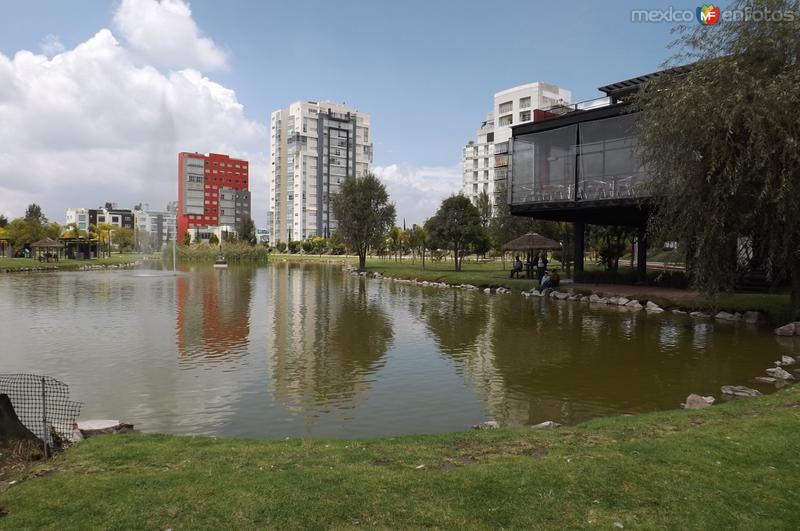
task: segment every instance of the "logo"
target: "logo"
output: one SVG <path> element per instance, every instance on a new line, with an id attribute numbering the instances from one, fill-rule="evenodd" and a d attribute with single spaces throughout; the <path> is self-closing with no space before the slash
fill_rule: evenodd
<path id="1" fill-rule="evenodd" d="M 710 26 L 716 24 L 720 18 L 720 8 L 713 5 L 712 3 L 708 5 L 704 5 L 696 8 L 696 16 L 699 23 L 703 25 Z"/>

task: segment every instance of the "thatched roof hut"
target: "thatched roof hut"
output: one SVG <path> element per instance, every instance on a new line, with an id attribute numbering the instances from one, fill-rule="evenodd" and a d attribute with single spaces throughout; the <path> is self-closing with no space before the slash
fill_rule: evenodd
<path id="1" fill-rule="evenodd" d="M 46 259 L 47 260 L 57 260 L 63 255 L 64 244 L 48 237 L 46 237 L 30 245 L 31 249 L 40 260 Z"/>
<path id="2" fill-rule="evenodd" d="M 559 242 L 550 239 L 533 232 L 530 232 L 526 234 L 508 242 L 502 246 L 502 250 L 507 251 L 523 251 L 546 250 L 561 250 L 562 246 Z"/>

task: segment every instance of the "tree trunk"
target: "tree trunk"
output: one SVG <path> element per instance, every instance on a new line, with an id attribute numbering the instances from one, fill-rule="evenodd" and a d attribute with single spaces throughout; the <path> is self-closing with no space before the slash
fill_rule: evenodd
<path id="1" fill-rule="evenodd" d="M 364 251 L 359 250 L 359 269 L 360 273 L 365 271 L 366 263 L 366 252 Z"/>
<path id="2" fill-rule="evenodd" d="M 425 269 L 425 249 L 423 246 L 422 253 L 422 268 Z"/>
<path id="3" fill-rule="evenodd" d="M 795 255 L 790 264 L 791 285 L 791 305 L 795 310 L 794 318 L 798 318 L 798 312 L 800 312 L 800 255 L 796 254 Z"/>

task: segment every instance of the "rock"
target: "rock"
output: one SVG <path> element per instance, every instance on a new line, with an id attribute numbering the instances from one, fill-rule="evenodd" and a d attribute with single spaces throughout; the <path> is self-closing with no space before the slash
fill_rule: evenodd
<path id="1" fill-rule="evenodd" d="M 650 313 L 659 313 L 664 311 L 663 309 L 656 304 L 651 301 L 647 301 L 646 305 L 645 306 L 645 310 Z"/>
<path id="2" fill-rule="evenodd" d="M 124 433 L 128 433 L 134 430 L 134 425 L 124 423 L 117 420 L 90 420 L 86 421 L 77 421 L 77 428 L 82 434 L 85 439 L 93 436 L 107 434 Z"/>
<path id="3" fill-rule="evenodd" d="M 644 306 L 637 300 L 630 300 L 629 302 L 625 304 L 626 307 L 631 308 L 636 310 L 640 310 L 644 308 Z"/>
<path id="4" fill-rule="evenodd" d="M 524 291 L 522 291 L 521 294 L 524 297 L 530 297 L 532 294 L 528 292 Z"/>
<path id="5" fill-rule="evenodd" d="M 624 306 L 631 302 L 630 300 L 624 297 L 621 296 L 617 298 L 617 304 L 620 306 Z"/>
<path id="6" fill-rule="evenodd" d="M 473 429 L 496 429 L 500 428 L 500 426 L 499 422 L 492 420 L 488 421 L 486 421 L 480 424 L 475 425 L 474 424 Z"/>
<path id="7" fill-rule="evenodd" d="M 775 383 L 776 379 L 772 377 L 759 376 L 754 378 L 754 381 L 761 383 Z"/>
<path id="8" fill-rule="evenodd" d="M 485 288 L 483 291 L 484 293 L 489 294 L 491 293 L 491 289 L 489 288 Z"/>
<path id="9" fill-rule="evenodd" d="M 679 309 L 674 309 L 671 311 L 675 314 L 683 314 L 683 315 L 687 314 L 687 312 Z"/>
<path id="10" fill-rule="evenodd" d="M 559 300 L 564 300 L 568 298 L 569 296 L 569 294 L 564 292 L 555 292 L 554 297 Z"/>
<path id="11" fill-rule="evenodd" d="M 547 288 L 542 292 L 542 296 L 546 297 L 551 296 L 551 295 L 554 291 L 553 288 Z"/>
<path id="12" fill-rule="evenodd" d="M 710 396 L 705 397 L 700 395 L 694 394 L 690 394 L 687 398 L 684 405 L 685 409 L 702 409 L 708 407 L 714 403 L 715 399 L 714 397 Z"/>
<path id="13" fill-rule="evenodd" d="M 568 297 L 567 300 L 572 301 L 580 301 L 581 297 L 580 295 L 572 295 Z"/>
<path id="14" fill-rule="evenodd" d="M 736 386 L 726 385 L 721 387 L 721 391 L 723 394 L 735 396 L 746 397 L 754 397 L 763 395 L 759 391 L 743 386 Z"/>
<path id="15" fill-rule="evenodd" d="M 606 304 L 613 305 L 618 305 L 618 302 L 619 298 L 617 297 L 611 297 L 606 299 Z"/>
<path id="16" fill-rule="evenodd" d="M 746 311 L 743 316 L 744 322 L 748 324 L 756 324 L 760 320 L 760 316 L 759 312 L 755 311 Z"/>
<path id="17" fill-rule="evenodd" d="M 777 379 L 784 380 L 795 380 L 794 376 L 785 370 L 779 367 L 772 368 L 766 369 L 766 373 L 771 376 Z"/>
<path id="18" fill-rule="evenodd" d="M 596 301 L 594 301 L 598 304 L 607 304 L 607 298 L 603 297 L 601 297 Z"/>
<path id="19" fill-rule="evenodd" d="M 704 312 L 698 311 L 694 311 L 689 314 L 691 317 L 700 318 L 709 318 L 712 317 L 708 314 Z"/>
<path id="20" fill-rule="evenodd" d="M 591 294 L 589 297 L 589 301 L 597 303 L 598 302 L 601 300 L 601 297 L 596 294 Z"/>
<path id="21" fill-rule="evenodd" d="M 737 318 L 732 314 L 727 312 L 721 311 L 714 315 L 715 319 L 731 321 L 737 320 Z"/>
<path id="22" fill-rule="evenodd" d="M 556 428 L 561 426 L 562 425 L 558 423 L 553 421 L 546 421 L 532 426 L 533 429 Z"/>
<path id="23" fill-rule="evenodd" d="M 543 293 L 538 290 L 534 289 L 532 291 L 531 289 L 530 295 L 534 297 L 542 297 L 544 296 Z"/>
<path id="24" fill-rule="evenodd" d="M 613 527 L 618 529 L 622 529 L 624 528 L 624 524 L 622 522 L 616 521 L 615 523 L 614 521 Z"/>
<path id="25" fill-rule="evenodd" d="M 780 359 L 782 367 L 783 366 L 787 366 L 795 364 L 796 362 L 795 358 L 792 357 L 787 355 L 782 355 L 781 360 Z"/>
<path id="26" fill-rule="evenodd" d="M 790 336 L 795 335 L 796 332 L 795 327 L 795 323 L 789 323 L 787 324 L 775 329 L 775 335 L 782 336 Z"/>

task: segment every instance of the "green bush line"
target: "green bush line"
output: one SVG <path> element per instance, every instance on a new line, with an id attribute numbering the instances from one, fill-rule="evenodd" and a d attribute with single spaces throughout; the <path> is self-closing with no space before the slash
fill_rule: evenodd
<path id="1" fill-rule="evenodd" d="M 252 246 L 246 243 L 238 242 L 235 243 L 223 243 L 221 247 L 217 245 L 210 245 L 206 243 L 194 244 L 187 246 L 178 246 L 176 250 L 177 259 L 179 263 L 213 263 L 221 253 L 229 263 L 264 263 L 268 262 L 269 252 L 265 246 Z M 167 245 L 162 252 L 163 260 L 167 263 L 171 263 L 173 250 L 171 245 Z"/>

